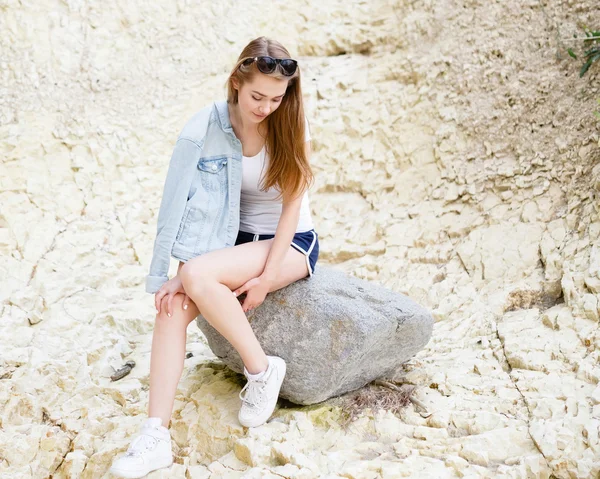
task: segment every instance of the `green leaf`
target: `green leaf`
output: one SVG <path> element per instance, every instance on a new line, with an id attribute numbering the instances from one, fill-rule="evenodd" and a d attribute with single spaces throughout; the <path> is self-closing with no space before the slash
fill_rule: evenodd
<path id="1" fill-rule="evenodd" d="M 582 77 L 587 71 L 593 62 L 599 59 L 600 59 L 600 53 L 589 58 L 585 64 L 582 67 L 580 71 L 580 77 Z"/>
<path id="2" fill-rule="evenodd" d="M 577 57 L 575 53 L 573 52 L 572 48 L 567 49 L 568 53 L 571 57 L 576 59 Z"/>
<path id="3" fill-rule="evenodd" d="M 593 112 L 595 116 L 597 116 L 600 120 L 600 112 L 596 111 Z"/>
<path id="4" fill-rule="evenodd" d="M 582 67 L 580 70 L 580 79 L 585 74 L 591 65 L 592 64 L 592 60 L 590 58 Z"/>

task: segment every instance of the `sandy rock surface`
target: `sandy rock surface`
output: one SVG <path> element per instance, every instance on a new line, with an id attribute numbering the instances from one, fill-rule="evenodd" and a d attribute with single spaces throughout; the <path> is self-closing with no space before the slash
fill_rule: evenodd
<path id="1" fill-rule="evenodd" d="M 271 423 L 247 432 L 236 421 L 241 380 L 215 360 L 194 324 L 189 329 L 186 360 L 171 425 L 177 464 L 150 477 L 213 478 L 455 478 L 592 478 L 600 474 L 600 217 L 600 149 L 597 123 L 591 113 L 600 94 L 598 67 L 579 79 L 579 65 L 563 52 L 579 22 L 598 29 L 597 2 L 520 1 L 376 2 L 255 2 L 241 10 L 238 2 L 20 2 L 4 0 L 0 10 L 0 476 L 15 478 L 104 478 L 114 456 L 124 450 L 146 415 L 153 302 L 142 286 L 149 266 L 160 197 L 168 160 L 180 127 L 201 107 L 224 96 L 224 81 L 242 46 L 261 33 L 281 40 L 301 63 L 307 111 L 312 131 L 316 180 L 310 203 L 321 240 L 321 262 L 408 295 L 432 311 L 436 322 L 431 342 L 394 377 L 416 386 L 415 397 L 428 406 L 429 416 L 410 406 L 397 416 L 381 411 L 363 415 L 345 430 L 338 427 L 339 413 L 330 406 L 279 409 Z M 113 384 L 109 376 L 129 358 L 138 363 L 129 376 Z"/>

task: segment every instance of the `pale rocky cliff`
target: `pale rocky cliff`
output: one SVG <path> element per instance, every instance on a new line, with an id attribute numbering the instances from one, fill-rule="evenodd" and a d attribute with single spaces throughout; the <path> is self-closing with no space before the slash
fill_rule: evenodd
<path id="1" fill-rule="evenodd" d="M 169 156 L 180 128 L 197 109 L 224 96 L 224 81 L 242 47 L 259 34 L 279 39 L 299 60 L 313 140 L 316 181 L 310 201 L 321 244 L 321 262 L 404 293 L 433 311 L 437 323 L 427 348 L 397 373 L 398 378 L 416 386 L 415 395 L 432 413 L 424 418 L 411 404 L 397 417 L 388 412 L 366 414 L 344 431 L 336 425 L 336 412 L 329 407 L 279 411 L 271 424 L 246 433 L 236 422 L 240 384 L 214 359 L 195 325 L 189 327 L 188 352 L 172 422 L 177 458 L 169 472 L 153 476 L 190 478 L 452 478 L 593 478 L 600 474 L 600 217 L 600 152 L 598 122 L 591 113 L 600 94 L 598 64 L 582 79 L 565 49 L 579 22 L 600 28 L 596 1 L 582 1 L 314 2 L 114 2 L 51 1 L 32 3 L 4 0 L 0 10 L 0 477 L 103 478 L 114 456 L 122 452 L 147 412 L 150 343 L 154 314 L 152 297 L 142 287 L 150 261 L 160 197 Z M 112 384 L 109 375 L 130 358 L 138 364 L 127 378 Z"/>

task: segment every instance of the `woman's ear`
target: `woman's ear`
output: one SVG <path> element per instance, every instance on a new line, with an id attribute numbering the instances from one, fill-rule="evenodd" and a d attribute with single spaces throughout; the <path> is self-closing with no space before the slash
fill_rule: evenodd
<path id="1" fill-rule="evenodd" d="M 232 83 L 233 87 L 235 90 L 239 90 L 239 83 L 236 78 L 232 78 Z"/>

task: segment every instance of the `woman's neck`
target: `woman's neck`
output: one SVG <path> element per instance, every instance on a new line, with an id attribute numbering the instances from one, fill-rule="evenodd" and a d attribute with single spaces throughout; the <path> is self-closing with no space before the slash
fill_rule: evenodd
<path id="1" fill-rule="evenodd" d="M 235 133 L 238 138 L 260 136 L 259 131 L 262 131 L 263 126 L 259 123 L 255 123 L 248 120 L 244 120 L 239 110 L 239 104 L 228 104 L 228 109 L 231 123 Z"/>

